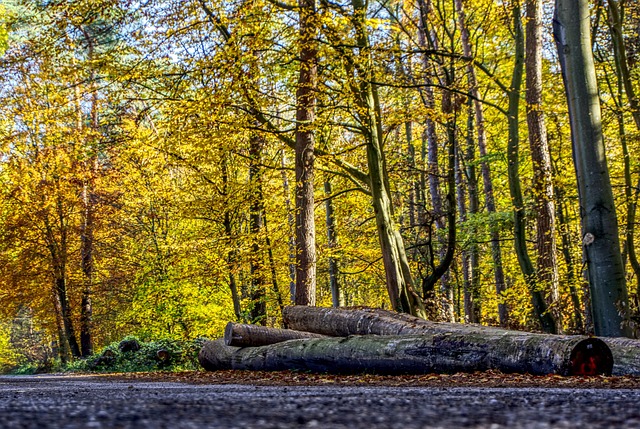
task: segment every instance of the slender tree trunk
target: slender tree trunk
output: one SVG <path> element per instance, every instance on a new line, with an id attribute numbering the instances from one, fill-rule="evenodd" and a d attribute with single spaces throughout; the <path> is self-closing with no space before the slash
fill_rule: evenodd
<path id="1" fill-rule="evenodd" d="M 250 297 L 251 301 L 250 318 L 251 323 L 265 325 L 267 313 L 266 306 L 266 291 L 264 273 L 263 248 L 261 234 L 264 228 L 264 222 L 263 218 L 264 208 L 262 186 L 262 173 L 260 165 L 261 154 L 264 146 L 264 141 L 261 136 L 255 135 L 251 137 L 250 150 L 249 180 L 251 188 L 250 227 L 252 238 L 252 252 L 250 264 L 251 280 L 251 286 Z"/>
<path id="2" fill-rule="evenodd" d="M 289 279 L 290 301 L 295 304 L 296 276 L 296 252 L 295 235 L 294 231 L 295 227 L 295 218 L 291 206 L 289 183 L 285 167 L 286 167 L 286 156 L 284 151 L 282 151 L 281 167 L 282 171 L 283 190 L 285 197 L 285 206 L 287 213 L 288 235 L 289 257 L 288 255 Z"/>
<path id="3" fill-rule="evenodd" d="M 279 289 L 277 278 L 276 264 L 274 258 L 272 245 L 268 227 L 267 216 L 263 206 L 263 219 L 265 234 L 265 242 L 267 249 L 267 254 L 269 263 L 271 279 L 272 288 L 276 298 L 281 314 L 285 306 L 285 304 L 282 295 Z"/>
<path id="4" fill-rule="evenodd" d="M 535 203 L 536 223 L 537 234 L 536 239 L 537 261 L 536 267 L 537 279 L 540 288 L 548 293 L 546 300 L 554 316 L 557 330 L 561 332 L 562 326 L 561 313 L 558 307 L 559 291 L 559 279 L 556 255 L 556 226 L 551 159 L 542 105 L 542 0 L 526 0 L 526 96 L 527 118 L 529 134 L 529 142 L 533 167 L 533 178 L 532 189 Z"/>
<path id="5" fill-rule="evenodd" d="M 87 56 L 90 66 L 89 87 L 91 92 L 90 115 L 90 122 L 91 136 L 83 135 L 84 141 L 83 151 L 90 155 L 82 161 L 82 166 L 86 176 L 83 180 L 82 188 L 80 195 L 83 207 L 82 222 L 80 229 L 81 248 L 80 250 L 83 279 L 80 314 L 80 348 L 82 356 L 90 356 L 93 352 L 92 332 L 93 328 L 92 292 L 94 279 L 94 241 L 95 205 L 95 178 L 97 170 L 97 149 L 93 140 L 96 134 L 100 132 L 98 118 L 98 91 L 95 80 L 95 73 L 91 65 L 93 60 L 94 46 L 94 38 L 87 32 L 85 27 L 80 25 L 79 29 L 82 33 L 87 46 Z M 85 126 L 81 104 L 80 81 L 75 85 L 75 106 L 77 118 L 77 133 L 84 134 Z"/>
<path id="6" fill-rule="evenodd" d="M 472 275 L 471 266 L 471 250 L 467 245 L 463 244 L 461 255 L 461 261 L 463 280 L 463 299 L 464 315 L 463 320 L 468 323 L 472 321 L 473 317 Z M 460 152 L 460 148 L 456 145 L 456 169 L 457 209 L 458 209 L 460 224 L 464 225 L 468 222 L 467 211 L 467 186 L 465 186 L 462 157 Z M 472 115 L 471 122 L 473 122 Z"/>
<path id="7" fill-rule="evenodd" d="M 57 292 L 54 287 L 52 295 L 52 300 L 54 308 L 57 331 L 58 350 L 58 354 L 61 364 L 64 365 L 68 363 L 71 358 L 69 343 L 66 334 L 62 316 L 62 306 Z"/>
<path id="8" fill-rule="evenodd" d="M 227 253 L 227 263 L 229 272 L 228 276 L 229 280 L 229 287 L 231 292 L 234 311 L 235 316 L 237 321 L 242 321 L 242 315 L 240 303 L 240 299 L 235 273 L 237 256 L 234 248 Z M 231 215 L 227 210 L 224 214 L 224 219 L 223 221 L 226 235 L 230 243 L 232 242 L 232 226 Z"/>
<path id="9" fill-rule="evenodd" d="M 84 276 L 84 282 L 81 301 L 80 332 L 81 352 L 81 356 L 88 356 L 93 353 L 92 330 L 93 321 L 92 300 L 91 302 L 94 277 L 94 205 L 93 201 L 94 197 L 93 188 L 92 184 L 86 184 L 83 193 L 84 217 L 81 232 L 81 247 L 82 269 Z"/>
<path id="10" fill-rule="evenodd" d="M 548 311 L 546 302 L 542 293 L 538 288 L 537 275 L 529 256 L 526 241 L 526 225 L 525 212 L 519 174 L 519 111 L 520 91 L 522 80 L 524 52 L 524 36 L 522 27 L 520 6 L 515 2 L 512 7 L 516 48 L 514 69 L 510 89 L 508 96 L 509 100 L 508 119 L 509 123 L 508 164 L 509 187 L 513 205 L 515 250 L 524 277 L 530 293 L 535 315 L 544 332 L 553 333 L 558 332 L 552 316 Z"/>
<path id="11" fill-rule="evenodd" d="M 479 211 L 479 203 L 478 188 L 476 168 L 474 130 L 474 112 L 473 103 L 470 99 L 470 109 L 467 124 L 467 141 L 465 159 L 466 166 L 461 166 L 460 174 L 466 176 L 466 182 L 468 191 L 469 205 L 469 215 L 474 217 Z M 469 312 L 467 315 L 469 323 L 480 323 L 481 309 L 480 283 L 479 256 L 479 250 L 478 245 L 475 240 L 476 229 L 475 226 L 470 232 L 472 235 L 467 252 L 469 256 L 469 275 L 468 285 L 469 293 Z"/>
<path id="12" fill-rule="evenodd" d="M 67 280 L 68 230 L 67 220 L 64 211 L 63 204 L 59 195 L 56 204 L 55 223 L 55 227 L 48 216 L 44 220 L 45 240 L 47 244 L 47 249 L 51 258 L 50 260 L 53 284 L 52 289 L 54 300 L 54 308 L 57 314 L 56 316 L 63 334 L 64 339 L 61 350 L 67 347 L 73 357 L 80 357 L 80 348 L 78 344 L 73 324 L 71 307 L 68 301 Z M 61 192 L 59 188 L 55 191 Z"/>
<path id="13" fill-rule="evenodd" d="M 445 225 L 445 219 L 448 223 L 450 213 L 445 209 L 440 188 L 440 182 L 438 141 L 436 125 L 433 119 L 428 114 L 425 120 L 425 131 L 427 143 L 427 165 L 429 189 L 433 208 L 432 218 L 435 222 L 436 234 L 440 246 L 438 267 L 432 254 L 428 261 L 433 271 L 431 275 L 423 279 L 423 297 L 433 300 L 435 293 L 435 281 L 441 281 L 442 303 L 442 315 L 447 320 L 451 321 L 455 318 L 453 310 L 453 293 L 449 280 L 450 250 L 450 242 L 441 238 L 445 229 L 447 230 L 447 236 L 450 237 L 451 227 Z M 418 4 L 420 13 L 419 27 L 419 45 L 425 49 L 438 49 L 438 40 L 434 32 L 428 29 L 429 16 L 432 10 L 432 4 L 430 0 L 420 0 Z M 433 80 L 427 72 L 425 79 L 425 87 L 422 93 L 423 103 L 427 109 L 432 110 L 436 108 L 433 88 Z M 431 68 L 429 56 L 425 54 L 422 60 L 425 71 Z M 436 67 L 440 74 L 445 76 L 452 70 L 446 70 L 442 67 Z M 451 94 L 444 91 L 442 100 L 451 98 Z M 449 125 L 447 123 L 447 135 L 450 140 Z M 442 271 L 441 267 L 446 265 L 446 269 Z M 439 78 L 441 85 L 444 78 Z M 429 246 L 434 246 L 432 241 Z M 450 189 L 447 198 L 449 198 Z"/>
<path id="14" fill-rule="evenodd" d="M 573 153 L 577 176 L 582 218 L 583 245 L 591 295 L 592 312 L 596 336 L 626 336 L 630 330 L 623 322 L 628 313 L 628 303 L 625 273 L 620 250 L 616 211 L 607 163 L 602 130 L 601 115 L 594 61 L 591 46 L 589 6 L 587 0 L 556 0 L 556 18 L 554 22 L 554 30 L 567 96 L 572 137 Z"/>
<path id="15" fill-rule="evenodd" d="M 75 331 L 72 320 L 71 308 L 68 301 L 66 280 L 62 273 L 65 269 L 60 267 L 60 272 L 56 275 L 55 282 L 55 292 L 57 296 L 57 301 L 60 305 L 59 310 L 61 313 L 61 318 L 66 341 L 68 343 L 71 354 L 75 357 L 81 357 L 80 348 L 77 341 Z"/>
<path id="16" fill-rule="evenodd" d="M 329 180 L 325 180 L 324 185 L 325 196 L 326 222 L 328 246 L 330 254 L 329 259 L 329 270 L 330 286 L 332 297 L 332 303 L 333 307 L 337 307 L 344 306 L 344 301 L 340 289 L 338 281 L 338 273 L 339 273 L 337 257 L 334 253 L 337 246 L 337 237 L 333 204 L 332 201 L 332 188 Z"/>
<path id="17" fill-rule="evenodd" d="M 233 238 L 233 231 L 232 214 L 228 208 L 224 210 L 223 225 L 225 230 L 225 234 L 229 244 L 230 249 L 227 254 L 227 260 L 229 284 L 236 321 L 240 322 L 243 319 L 241 309 L 241 305 L 235 273 L 237 268 L 237 252 L 235 248 L 235 241 Z M 223 193 L 226 198 L 230 197 L 229 183 L 228 162 L 227 154 L 224 153 L 222 161 L 222 171 Z"/>
<path id="18" fill-rule="evenodd" d="M 614 55 L 620 75 L 621 82 L 628 100 L 632 116 L 637 129 L 640 131 L 640 101 L 636 94 L 627 56 L 625 46 L 623 35 L 623 8 L 625 1 L 615 0 L 607 0 L 607 8 L 612 42 L 614 49 Z"/>
<path id="19" fill-rule="evenodd" d="M 315 140 L 313 127 L 315 118 L 317 75 L 317 49 L 314 45 L 317 31 L 317 21 L 315 0 L 299 0 L 300 26 L 300 70 L 298 86 L 296 96 L 296 179 L 296 293 L 295 303 L 299 305 L 315 305 L 316 299 L 316 263 L 315 240 L 314 200 L 314 156 Z"/>
<path id="20" fill-rule="evenodd" d="M 396 311 L 425 316 L 424 307 L 420 298 L 414 291 L 412 278 L 402 236 L 393 218 L 393 211 L 388 184 L 388 175 L 384 158 L 382 120 L 378 98 L 377 87 L 373 82 L 372 60 L 366 24 L 366 4 L 361 0 L 351 0 L 354 11 L 353 17 L 356 33 L 356 40 L 359 50 L 359 57 L 362 61 L 358 66 L 365 75 L 360 76 L 359 87 L 354 95 L 358 104 L 360 120 L 365 126 L 366 149 L 373 205 L 385 272 L 388 292 L 392 306 Z M 353 68 L 357 65 L 351 64 L 346 66 Z"/>
<path id="21" fill-rule="evenodd" d="M 407 157 L 410 180 L 409 183 L 408 206 L 409 228 L 413 231 L 417 224 L 416 221 L 416 208 L 417 192 L 419 185 L 418 181 L 414 179 L 416 170 L 415 155 L 415 148 L 412 141 L 413 131 L 413 126 L 411 121 L 405 121 L 405 136 L 407 147 Z"/>
<path id="22" fill-rule="evenodd" d="M 635 249 L 635 223 L 637 204 L 638 188 L 633 191 L 630 154 L 628 148 L 624 124 L 623 103 L 623 93 L 625 93 L 637 131 L 640 131 L 640 108 L 630 73 L 623 35 L 623 4 L 617 0 L 610 0 L 607 2 L 609 21 L 609 27 L 614 50 L 614 55 L 618 85 L 619 110 L 618 117 L 619 134 L 623 151 L 624 162 L 625 194 L 627 202 L 627 218 L 625 232 L 625 245 L 630 264 L 636 277 L 636 294 L 640 296 L 640 266 Z"/>
<path id="23" fill-rule="evenodd" d="M 456 114 L 454 110 L 451 91 L 445 90 L 443 94 L 442 108 L 443 112 L 448 118 L 446 125 L 447 133 L 447 192 L 446 196 L 447 240 L 445 251 L 441 253 L 441 257 L 437 266 L 433 264 L 433 270 L 431 274 L 423 280 L 422 284 L 423 294 L 426 296 L 434 287 L 437 281 L 441 279 L 449 269 L 453 260 L 455 250 L 456 238 L 456 211 L 455 182 L 456 158 L 455 154 L 456 142 L 456 134 L 455 130 Z M 453 309 L 453 296 L 450 288 L 446 282 L 443 286 L 443 295 L 447 302 L 442 306 L 445 310 L 445 318 L 450 322 L 454 320 Z M 452 79 L 448 79 L 447 84 L 452 85 Z M 452 73 L 451 69 L 447 72 Z"/>
<path id="24" fill-rule="evenodd" d="M 485 203 L 487 211 L 490 215 L 496 213 L 496 208 L 490 164 L 487 160 L 487 137 L 485 127 L 484 110 L 477 83 L 476 73 L 473 64 L 469 63 L 467 68 L 470 90 L 473 99 L 476 121 L 479 154 L 481 159 L 481 173 L 483 181 Z M 506 289 L 506 285 L 501 255 L 500 232 L 494 225 L 490 226 L 491 246 L 496 293 L 500 299 Z M 458 15 L 458 20 L 461 32 L 461 37 L 464 55 L 470 59 L 473 55 L 470 38 L 466 23 L 466 17 L 461 0 L 456 0 L 455 4 Z M 508 310 L 506 304 L 498 303 L 498 310 L 500 325 L 504 327 L 508 324 Z"/>
<path id="25" fill-rule="evenodd" d="M 562 252 L 567 269 L 567 279 L 572 303 L 574 308 L 573 316 L 576 333 L 584 333 L 585 327 L 583 319 L 582 308 L 578 291 L 576 285 L 578 280 L 575 274 L 576 271 L 574 259 L 571 253 L 572 242 L 569 223 L 566 218 L 563 207 L 564 195 L 561 188 L 557 188 L 557 205 L 557 217 L 562 246 Z"/>

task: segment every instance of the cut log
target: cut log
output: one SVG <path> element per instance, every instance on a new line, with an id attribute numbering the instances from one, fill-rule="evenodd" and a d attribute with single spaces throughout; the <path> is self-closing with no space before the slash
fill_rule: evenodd
<path id="1" fill-rule="evenodd" d="M 332 308 L 301 306 L 287 306 L 283 312 L 284 325 L 291 329 L 317 333 L 332 336 L 365 335 L 371 334 L 378 335 L 431 334 L 446 333 L 477 333 L 520 332 L 473 324 L 464 324 L 437 322 L 428 321 L 408 314 L 398 313 L 381 309 L 367 308 Z"/>
<path id="2" fill-rule="evenodd" d="M 302 330 L 336 336 L 343 336 L 361 334 L 393 335 L 412 334 L 444 334 L 449 333 L 478 335 L 483 333 L 494 334 L 501 332 L 507 335 L 529 335 L 543 337 L 547 334 L 530 334 L 474 324 L 458 324 L 434 322 L 422 319 L 406 314 L 402 314 L 380 309 L 362 308 L 355 309 L 291 306 L 285 308 L 283 314 L 285 324 L 294 329 Z M 601 338 L 611 350 L 614 362 L 612 371 L 612 375 L 640 375 L 640 340 L 624 338 Z M 585 365 L 584 370 L 585 375 L 589 375 L 592 371 L 593 366 Z"/>
<path id="3" fill-rule="evenodd" d="M 576 375 L 605 375 L 611 373 L 613 362 L 610 349 L 600 339 L 572 336 L 543 336 L 524 333 L 508 335 L 502 333 L 488 334 L 450 334 L 387 336 L 369 335 L 348 337 L 293 340 L 265 346 L 240 348 L 227 346 L 220 340 L 205 343 L 199 355 L 199 360 L 204 369 L 211 371 L 229 369 L 275 371 L 280 370 L 296 370 L 335 373 L 415 374 L 469 372 L 496 370 L 509 373 Z"/>
<path id="4" fill-rule="evenodd" d="M 640 376 L 640 340 L 636 339 L 623 338 L 614 337 L 616 338 L 601 338 L 609 347 L 611 349 L 614 361 L 612 375 L 627 376 Z"/>
<path id="5" fill-rule="evenodd" d="M 121 341 L 118 346 L 119 349 L 121 353 L 134 352 L 140 350 L 141 346 L 138 340 L 134 339 L 127 339 Z"/>
<path id="6" fill-rule="evenodd" d="M 295 331 L 297 330 L 271 328 L 257 325 L 252 325 L 229 322 L 226 327 L 224 335 L 225 345 L 229 346 L 244 347 L 253 347 L 267 345 L 294 339 L 315 338 L 323 338 L 327 336 L 309 332 Z"/>

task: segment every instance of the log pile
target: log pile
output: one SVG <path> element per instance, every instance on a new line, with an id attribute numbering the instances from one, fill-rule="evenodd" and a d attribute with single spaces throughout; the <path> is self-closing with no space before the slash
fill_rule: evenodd
<path id="1" fill-rule="evenodd" d="M 438 323 L 379 309 L 348 309 L 293 306 L 285 308 L 283 316 L 286 329 L 267 328 L 230 322 L 227 326 L 224 339 L 205 343 L 199 355 L 199 361 L 206 370 L 236 369 L 249 370 L 296 370 L 335 373 L 415 374 L 469 372 L 495 370 L 510 373 L 581 375 L 640 375 L 639 340 L 609 339 L 529 333 L 471 324 Z"/>

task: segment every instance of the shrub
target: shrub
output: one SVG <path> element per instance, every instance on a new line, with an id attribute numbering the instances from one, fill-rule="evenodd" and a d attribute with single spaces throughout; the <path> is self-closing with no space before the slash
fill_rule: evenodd
<path id="1" fill-rule="evenodd" d="M 191 341 L 184 341 L 165 339 L 143 342 L 134 337 L 127 337 L 121 341 L 113 343 L 104 348 L 101 353 L 93 355 L 85 359 L 78 360 L 68 366 L 67 371 L 127 372 L 143 372 L 163 370 L 167 371 L 192 370 L 199 368 L 197 356 L 204 340 L 198 339 Z M 139 348 L 130 348 L 131 344 L 138 344 Z M 128 345 L 123 348 L 123 344 Z"/>

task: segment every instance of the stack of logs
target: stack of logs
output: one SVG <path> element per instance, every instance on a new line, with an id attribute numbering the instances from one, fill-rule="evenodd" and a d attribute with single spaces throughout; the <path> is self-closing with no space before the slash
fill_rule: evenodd
<path id="1" fill-rule="evenodd" d="M 281 370 L 296 370 L 331 373 L 415 374 L 469 372 L 495 370 L 510 373 L 577 375 L 640 375 L 640 341 L 623 338 L 599 338 L 531 333 L 470 324 L 439 323 L 384 310 L 363 308 L 353 309 L 293 306 L 285 308 L 283 315 L 284 323 L 288 330 L 229 322 L 226 328 L 224 339 L 206 342 L 199 355 L 200 364 L 208 371 L 228 369 L 276 371 Z"/>

